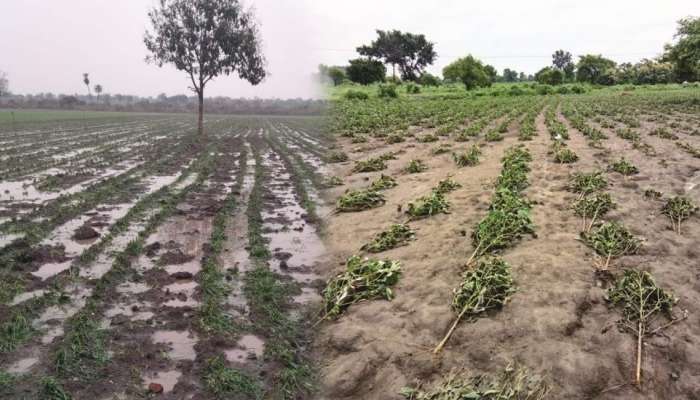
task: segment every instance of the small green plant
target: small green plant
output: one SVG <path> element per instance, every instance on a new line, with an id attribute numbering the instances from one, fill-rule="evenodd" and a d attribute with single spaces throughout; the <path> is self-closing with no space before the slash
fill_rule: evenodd
<path id="1" fill-rule="evenodd" d="M 490 310 L 501 308 L 508 300 L 511 295 L 515 290 L 509 264 L 500 258 L 492 257 L 479 260 L 474 270 L 468 270 L 464 273 L 461 283 L 454 291 L 452 306 L 453 311 L 457 313 L 457 317 L 444 337 L 434 350 L 435 354 L 439 353 L 443 348 L 456 328 L 461 319 L 466 316 L 474 318 Z"/>
<path id="2" fill-rule="evenodd" d="M 39 394 L 39 400 L 72 400 L 72 396 L 66 392 L 57 380 L 51 377 L 47 377 L 41 380 L 41 391 Z"/>
<path id="3" fill-rule="evenodd" d="M 639 173 L 639 170 L 633 164 L 629 163 L 626 159 L 623 158 L 611 164 L 610 169 L 623 175 L 628 176 L 633 175 Z"/>
<path id="4" fill-rule="evenodd" d="M 488 142 L 503 141 L 504 137 L 502 133 L 496 130 L 491 130 L 493 131 L 489 131 L 485 136 L 484 139 Z"/>
<path id="5" fill-rule="evenodd" d="M 352 89 L 347 91 L 344 95 L 345 99 L 352 100 L 367 100 L 369 99 L 369 95 L 363 91 L 355 90 Z"/>
<path id="6" fill-rule="evenodd" d="M 539 376 L 535 375 L 531 376 L 527 368 L 508 365 L 503 372 L 494 377 L 481 375 L 469 377 L 461 377 L 455 374 L 448 376 L 445 380 L 428 391 L 406 387 L 402 388 L 400 394 L 408 400 L 544 400 L 548 394 L 549 388 Z"/>
<path id="7" fill-rule="evenodd" d="M 672 223 L 672 228 L 681 236 L 681 226 L 682 222 L 690 217 L 697 212 L 698 208 L 688 197 L 678 196 L 671 199 L 669 199 L 662 209 L 662 212 L 670 218 Z"/>
<path id="8" fill-rule="evenodd" d="M 346 270 L 332 278 L 328 283 L 322 294 L 325 314 L 321 319 L 337 317 L 346 309 L 352 305 L 365 300 L 383 299 L 388 300 L 393 299 L 393 292 L 391 288 L 398 282 L 401 274 L 401 266 L 398 261 L 388 260 L 363 259 L 356 255 L 347 259 Z"/>
<path id="9" fill-rule="evenodd" d="M 380 233 L 369 243 L 364 246 L 360 249 L 372 253 L 377 253 L 405 245 L 415 237 L 415 233 L 407 224 L 393 224 L 389 229 Z"/>
<path id="10" fill-rule="evenodd" d="M 584 197 L 575 202 L 573 208 L 577 216 L 582 217 L 583 229 L 584 232 L 589 232 L 598 218 L 604 216 L 607 212 L 616 207 L 609 193 L 596 193 Z"/>
<path id="11" fill-rule="evenodd" d="M 213 393 L 217 399 L 229 399 L 235 396 L 245 395 L 247 399 L 263 399 L 263 390 L 259 382 L 254 378 L 245 374 L 241 370 L 228 368 L 225 363 L 222 356 L 212 358 L 208 361 L 206 370 L 204 376 L 204 382 L 208 390 Z"/>
<path id="12" fill-rule="evenodd" d="M 423 161 L 413 159 L 415 160 L 410 160 L 408 164 L 405 169 L 406 174 L 407 173 L 418 173 L 426 171 L 428 169 L 427 165 L 425 165 Z"/>
<path id="13" fill-rule="evenodd" d="M 387 144 L 391 144 L 400 143 L 405 141 L 405 139 L 404 135 L 398 134 L 391 134 L 386 137 L 385 141 Z"/>
<path id="14" fill-rule="evenodd" d="M 409 203 L 407 213 L 413 219 L 431 216 L 440 213 L 448 213 L 450 205 L 448 201 L 444 197 L 443 193 L 433 190 L 430 195 L 421 197 L 413 202 Z"/>
<path id="15" fill-rule="evenodd" d="M 380 191 L 392 188 L 397 186 L 398 184 L 395 179 L 389 176 L 383 174 L 370 184 L 369 190 L 374 191 Z"/>
<path id="16" fill-rule="evenodd" d="M 607 270 L 612 258 L 636 253 L 641 245 L 641 240 L 634 236 L 627 228 L 616 222 L 606 222 L 590 233 L 582 233 L 583 240 L 587 244 L 601 256 L 605 258 L 605 262 L 598 267 L 603 270 Z"/>
<path id="17" fill-rule="evenodd" d="M 479 163 L 479 159 L 482 153 L 480 149 L 477 145 L 473 145 L 468 149 L 464 152 L 460 153 L 453 153 L 453 158 L 456 164 L 460 167 L 470 166 L 474 166 Z"/>
<path id="18" fill-rule="evenodd" d="M 421 143 L 425 143 L 434 142 L 438 140 L 438 137 L 432 134 L 424 134 L 426 135 L 418 136 L 416 139 L 417 141 Z"/>
<path id="19" fill-rule="evenodd" d="M 347 154 L 341 151 L 334 151 L 330 152 L 327 158 L 327 162 L 332 163 L 338 163 L 348 161 L 349 158 Z"/>
<path id="20" fill-rule="evenodd" d="M 637 338 L 637 349 L 635 383 L 641 386 L 642 342 L 645 335 L 655 333 L 669 325 L 661 326 L 654 330 L 650 329 L 659 314 L 663 314 L 667 319 L 672 320 L 671 310 L 677 301 L 672 294 L 668 293 L 657 285 L 652 275 L 648 272 L 629 269 L 625 271 L 622 276 L 616 281 L 615 286 L 609 289 L 608 294 L 609 302 L 620 309 L 623 317 L 619 324 L 623 330 L 636 334 Z"/>
<path id="21" fill-rule="evenodd" d="M 451 178 L 446 178 L 446 179 L 439 181 L 437 186 L 434 190 L 439 193 L 443 193 L 442 194 L 450 192 L 462 187 L 462 185 L 455 181 Z"/>
<path id="22" fill-rule="evenodd" d="M 371 158 L 366 160 L 362 160 L 356 161 L 355 165 L 352 171 L 356 173 L 367 172 L 374 172 L 383 170 L 387 168 L 386 160 L 380 157 L 375 158 Z"/>
<path id="23" fill-rule="evenodd" d="M 565 146 L 557 146 L 553 148 L 553 158 L 556 163 L 567 164 L 576 162 L 579 158 L 577 154 Z"/>
<path id="24" fill-rule="evenodd" d="M 373 190 L 366 189 L 364 190 L 352 190 L 347 192 L 338 199 L 336 209 L 340 212 L 355 212 L 378 207 L 384 204 L 385 202 L 384 196 L 380 193 Z"/>
<path id="25" fill-rule="evenodd" d="M 598 171 L 589 173 L 576 173 L 571 177 L 568 188 L 572 192 L 577 193 L 582 197 L 586 195 L 607 188 L 607 181 L 602 172 Z"/>

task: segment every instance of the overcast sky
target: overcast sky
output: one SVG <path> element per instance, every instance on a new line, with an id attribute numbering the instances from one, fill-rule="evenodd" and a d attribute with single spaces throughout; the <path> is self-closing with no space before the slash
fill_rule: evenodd
<path id="1" fill-rule="evenodd" d="M 600 53 L 619 62 L 636 61 L 644 57 L 654 57 L 662 51 L 663 44 L 672 40 L 677 20 L 688 15 L 700 16 L 700 1 L 696 0 L 507 0 L 473 1 L 463 0 L 247 0 L 245 4 L 254 6 L 260 24 L 270 75 L 264 83 L 254 87 L 234 77 L 219 77 L 207 87 L 206 96 L 223 95 L 233 97 L 278 97 L 285 98 L 318 96 L 319 90 L 310 78 L 319 63 L 342 64 L 356 56 L 354 48 L 373 39 L 375 29 L 397 29 L 424 34 L 435 43 L 439 58 L 430 71 L 437 73 L 450 61 L 470 53 L 501 70 L 506 67 L 531 73 L 550 63 L 552 52 L 560 47 L 575 54 Z M 160 68 L 143 62 L 146 52 L 142 38 L 148 22 L 146 12 L 155 4 L 153 0 L 0 0 L 0 70 L 7 71 L 11 90 L 16 93 L 83 93 L 82 72 L 89 72 L 93 84 L 102 84 L 106 92 L 154 96 L 163 92 L 169 95 L 187 93 L 187 76 L 171 67 Z"/>

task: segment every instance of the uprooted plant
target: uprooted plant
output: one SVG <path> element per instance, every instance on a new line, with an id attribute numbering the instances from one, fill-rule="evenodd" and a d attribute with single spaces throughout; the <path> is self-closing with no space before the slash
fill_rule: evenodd
<path id="1" fill-rule="evenodd" d="M 378 253 L 401 246 L 407 245 L 409 241 L 415 239 L 415 233 L 407 224 L 393 224 L 389 229 L 380 233 L 370 242 L 362 247 L 361 250 L 367 251 L 371 253 Z"/>
<path id="2" fill-rule="evenodd" d="M 327 162 L 332 163 L 337 163 L 344 162 L 349 160 L 349 158 L 347 154 L 341 151 L 333 151 L 328 154 L 327 158 Z"/>
<path id="3" fill-rule="evenodd" d="M 412 219 L 416 219 L 431 216 L 440 213 L 448 213 L 450 205 L 448 201 L 445 198 L 443 193 L 436 190 L 433 190 L 429 196 L 423 196 L 408 204 L 408 208 L 406 212 Z"/>
<path id="4" fill-rule="evenodd" d="M 465 151 L 460 153 L 453 153 L 453 158 L 457 166 L 461 167 L 470 166 L 474 166 L 479 163 L 479 159 L 482 153 L 480 149 L 477 145 L 474 145 Z"/>
<path id="5" fill-rule="evenodd" d="M 423 161 L 413 159 L 415 160 L 410 160 L 408 164 L 405 169 L 406 174 L 407 173 L 419 173 L 427 170 L 428 168 Z"/>
<path id="6" fill-rule="evenodd" d="M 662 209 L 662 212 L 670 218 L 672 223 L 672 228 L 681 236 L 681 226 L 682 222 L 690 217 L 697 212 L 698 208 L 688 197 L 678 196 L 671 199 L 669 199 Z"/>
<path id="7" fill-rule="evenodd" d="M 590 173 L 576 173 L 571 176 L 568 187 L 570 191 L 579 194 L 580 199 L 581 198 L 589 194 L 607 188 L 607 181 L 601 171 L 595 171 Z"/>
<path id="8" fill-rule="evenodd" d="M 457 317 L 444 337 L 434 350 L 435 355 L 441 351 L 463 317 L 474 318 L 487 311 L 500 308 L 505 305 L 511 295 L 515 290 L 509 264 L 500 258 L 490 257 L 479 261 L 474 269 L 466 271 L 460 284 L 453 292 L 452 310 L 457 313 Z"/>
<path id="9" fill-rule="evenodd" d="M 605 215 L 607 212 L 616 207 L 609 193 L 595 193 L 584 197 L 575 202 L 573 206 L 574 211 L 578 216 L 582 217 L 583 232 L 590 232 L 597 219 Z"/>
<path id="10" fill-rule="evenodd" d="M 549 389 L 543 379 L 537 375 L 533 375 L 524 367 L 517 367 L 509 364 L 501 373 L 495 376 L 489 376 L 481 375 L 469 376 L 459 373 L 450 374 L 445 380 L 429 390 L 424 391 L 420 388 L 403 387 L 400 394 L 408 400 L 541 400 L 545 399 Z"/>
<path id="11" fill-rule="evenodd" d="M 385 202 L 384 196 L 380 193 L 376 191 L 368 189 L 362 190 L 352 190 L 347 192 L 338 199 L 336 210 L 340 212 L 355 212 L 377 207 L 383 205 Z"/>
<path id="12" fill-rule="evenodd" d="M 606 270 L 608 269 L 611 259 L 625 255 L 633 254 L 641 247 L 641 240 L 633 235 L 627 228 L 616 222 L 606 222 L 598 227 L 590 233 L 582 233 L 583 240 L 587 244 L 601 256 L 605 258 L 605 262 L 598 265 L 599 269 Z"/>
<path id="13" fill-rule="evenodd" d="M 624 330 L 637 335 L 637 349 L 635 383 L 641 386 L 642 345 L 643 336 L 655 333 L 675 322 L 671 313 L 673 307 L 677 301 L 672 294 L 668 293 L 658 286 L 650 273 L 636 270 L 626 270 L 622 276 L 616 281 L 615 286 L 608 290 L 608 299 L 612 305 L 620 308 L 623 318 L 619 322 L 619 326 Z M 653 328 L 656 318 L 662 313 L 670 322 L 664 325 Z"/>
<path id="14" fill-rule="evenodd" d="M 438 184 L 434 190 L 438 192 L 443 194 L 446 193 L 451 192 L 461 187 L 462 187 L 462 185 L 455 181 L 450 177 L 447 178 L 442 180 L 438 182 Z"/>
<path id="15" fill-rule="evenodd" d="M 358 256 L 352 256 L 347 261 L 345 271 L 337 275 L 329 281 L 322 294 L 325 314 L 319 322 L 329 318 L 337 317 L 350 306 L 364 300 L 382 299 L 390 300 L 394 297 L 391 287 L 397 283 L 401 274 L 401 267 L 399 261 L 387 260 L 363 259 Z"/>
<path id="16" fill-rule="evenodd" d="M 375 158 L 370 158 L 366 160 L 362 160 L 356 161 L 355 165 L 352 172 L 356 173 L 367 172 L 374 172 L 383 170 L 387 168 L 386 160 L 380 157 Z"/>
<path id="17" fill-rule="evenodd" d="M 370 184 L 369 190 L 375 191 L 379 191 L 389 189 L 394 187 L 398 185 L 395 179 L 389 176 L 383 174 Z"/>

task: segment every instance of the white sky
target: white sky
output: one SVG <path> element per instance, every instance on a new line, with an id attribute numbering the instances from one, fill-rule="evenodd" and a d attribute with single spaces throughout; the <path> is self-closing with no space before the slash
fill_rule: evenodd
<path id="1" fill-rule="evenodd" d="M 696 0 L 493 0 L 480 2 L 463 0 L 248 0 L 246 4 L 254 6 L 261 26 L 270 75 L 264 83 L 254 87 L 234 77 L 219 77 L 207 87 L 206 96 L 224 95 L 232 97 L 313 97 L 319 92 L 310 78 L 318 63 L 343 64 L 356 56 L 354 48 L 375 38 L 374 29 L 397 29 L 424 34 L 435 43 L 439 58 L 430 71 L 439 73 L 444 65 L 457 58 L 470 53 L 501 70 L 506 67 L 532 73 L 551 62 L 551 53 L 560 47 L 575 54 L 600 53 L 619 62 L 633 61 L 658 55 L 666 42 L 671 41 L 679 18 L 690 15 L 700 16 L 700 1 Z M 82 72 L 90 72 L 92 84 L 101 83 L 107 92 L 154 96 L 162 92 L 171 95 L 188 92 L 186 75 L 169 67 L 160 68 L 143 62 L 146 52 L 142 39 L 148 22 L 146 13 L 155 0 L 0 0 L 0 69 L 8 73 L 11 90 L 16 93 L 83 93 Z"/>

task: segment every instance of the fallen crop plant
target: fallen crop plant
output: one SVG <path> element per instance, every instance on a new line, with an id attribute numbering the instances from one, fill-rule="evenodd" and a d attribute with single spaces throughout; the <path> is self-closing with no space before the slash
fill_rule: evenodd
<path id="1" fill-rule="evenodd" d="M 423 161 L 419 160 L 410 160 L 408 164 L 405 169 L 406 174 L 407 173 L 418 173 L 426 171 L 428 168 Z"/>
<path id="2" fill-rule="evenodd" d="M 633 254 L 638 250 L 641 245 L 641 240 L 633 235 L 627 228 L 616 222 L 606 222 L 598 227 L 590 233 L 582 233 L 583 240 L 601 256 L 605 258 L 605 262 L 598 267 L 603 270 L 607 270 L 612 258 Z"/>
<path id="3" fill-rule="evenodd" d="M 355 165 L 352 171 L 356 173 L 367 172 L 374 172 L 383 170 L 387 168 L 386 161 L 383 157 L 376 158 L 371 158 L 366 160 L 362 160 L 356 161 Z"/>
<path id="4" fill-rule="evenodd" d="M 688 197 L 678 196 L 671 199 L 669 199 L 662 209 L 662 212 L 670 218 L 672 223 L 672 228 L 681 236 L 681 223 L 697 212 L 698 208 Z"/>
<path id="5" fill-rule="evenodd" d="M 393 224 L 389 229 L 380 233 L 369 243 L 364 246 L 360 249 L 372 253 L 377 253 L 405 245 L 415 237 L 415 233 L 407 224 Z"/>
<path id="6" fill-rule="evenodd" d="M 398 185 L 395 179 L 389 176 L 383 174 L 370 184 L 369 190 L 376 191 L 386 190 L 387 189 L 392 188 Z"/>
<path id="7" fill-rule="evenodd" d="M 450 204 L 445 198 L 443 193 L 436 190 L 433 190 L 430 195 L 421 197 L 408 204 L 408 208 L 406 212 L 412 219 L 416 219 L 431 216 L 440 213 L 449 213 Z"/>
<path id="8" fill-rule="evenodd" d="M 363 190 L 352 190 L 347 192 L 338 199 L 336 209 L 340 212 L 353 212 L 360 211 L 381 206 L 386 202 L 383 195 L 377 191 L 369 189 L 365 189 Z"/>
<path id="9" fill-rule="evenodd" d="M 462 187 L 462 185 L 455 181 L 450 177 L 447 178 L 438 182 L 438 184 L 434 190 L 440 193 L 446 193 L 451 192 L 461 187 Z"/>
<path id="10" fill-rule="evenodd" d="M 351 256 L 347 262 L 345 271 L 337 275 L 329 281 L 322 294 L 325 314 L 320 321 L 338 316 L 346 309 L 352 305 L 365 300 L 381 299 L 390 300 L 394 297 L 391 287 L 397 283 L 401 274 L 401 266 L 398 261 L 388 260 L 363 259 L 358 256 Z"/>
<path id="11" fill-rule="evenodd" d="M 650 273 L 636 270 L 626 270 L 622 276 L 617 280 L 615 286 L 608 290 L 608 299 L 612 305 L 618 307 L 624 318 L 618 322 L 622 330 L 637 334 L 637 349 L 635 383 L 641 386 L 642 342 L 645 335 L 659 332 L 677 320 L 673 319 L 671 312 L 673 307 L 677 301 L 672 294 L 668 293 L 659 287 Z M 672 322 L 653 328 L 656 318 L 662 314 Z"/>
<path id="12" fill-rule="evenodd" d="M 470 166 L 474 166 L 479 163 L 479 159 L 482 153 L 480 149 L 477 145 L 474 145 L 465 151 L 461 153 L 453 153 L 453 158 L 457 166 L 461 167 Z"/>

